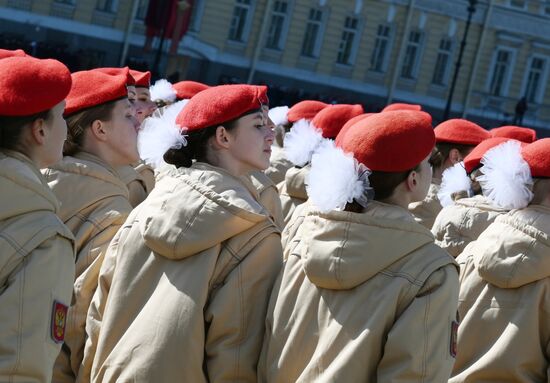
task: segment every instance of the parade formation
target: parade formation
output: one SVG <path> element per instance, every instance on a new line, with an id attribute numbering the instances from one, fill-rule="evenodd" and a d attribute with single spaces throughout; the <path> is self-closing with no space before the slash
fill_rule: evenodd
<path id="1" fill-rule="evenodd" d="M 550 138 L 537 139 L 536 131 L 523 126 L 504 126 L 488 130 L 472 121 L 455 118 L 436 123 L 421 105 L 393 103 L 376 113 L 366 113 L 362 104 L 331 104 L 307 99 L 292 105 L 270 105 L 266 85 L 237 84 L 212 86 L 188 80 L 172 84 L 163 78 L 152 83 L 151 73 L 127 68 L 99 68 L 71 73 L 59 60 L 33 58 L 22 50 L 0 50 L 0 382 L 489 382 L 550 383 Z"/>

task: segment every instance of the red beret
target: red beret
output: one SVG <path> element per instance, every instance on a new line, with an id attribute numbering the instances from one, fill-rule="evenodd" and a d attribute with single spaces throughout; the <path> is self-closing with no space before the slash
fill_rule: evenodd
<path id="1" fill-rule="evenodd" d="M 491 129 L 490 133 L 492 137 L 503 137 L 515 139 L 522 142 L 529 143 L 535 142 L 537 138 L 535 130 L 529 128 L 514 126 L 502 126 L 502 127 Z"/>
<path id="2" fill-rule="evenodd" d="M 191 81 L 181 81 L 172 85 L 172 87 L 176 93 L 177 99 L 181 100 L 185 99 L 189 99 L 201 91 L 209 88 L 209 86 L 205 84 L 199 82 Z"/>
<path id="3" fill-rule="evenodd" d="M 50 109 L 65 99 L 71 88 L 71 75 L 67 67 L 59 61 L 51 59 L 43 60 L 28 56 L 24 57 L 10 57 L 0 60 L 0 116 L 30 116 Z"/>
<path id="4" fill-rule="evenodd" d="M 494 137 L 483 141 L 474 148 L 464 159 L 464 166 L 467 173 L 469 174 L 479 166 L 482 158 L 487 151 L 511 139 L 504 137 Z"/>
<path id="5" fill-rule="evenodd" d="M 25 52 L 22 50 L 21 49 L 13 50 L 0 49 L 0 59 L 11 57 L 23 57 L 27 56 Z"/>
<path id="6" fill-rule="evenodd" d="M 314 118 L 317 113 L 329 105 L 320 101 L 312 100 L 306 100 L 297 103 L 288 110 L 287 117 L 289 122 L 293 123 L 301 119 L 305 119 L 310 121 Z"/>
<path id="7" fill-rule="evenodd" d="M 337 145 L 341 142 L 342 138 L 349 129 L 351 126 L 369 116 L 376 114 L 377 113 L 365 113 L 354 117 L 347 121 L 342 128 L 338 134 L 335 140 L 336 145 Z"/>
<path id="8" fill-rule="evenodd" d="M 346 122 L 352 118 L 364 113 L 364 111 L 362 106 L 358 104 L 354 105 L 342 104 L 337 105 L 331 105 L 325 108 L 315 115 L 311 122 L 315 127 L 321 129 L 323 137 L 333 139 L 336 137 Z"/>
<path id="9" fill-rule="evenodd" d="M 134 86 L 136 85 L 136 81 L 134 77 L 130 74 L 130 71 L 128 67 L 119 68 L 117 67 L 104 67 L 100 68 L 97 68 L 90 70 L 104 73 L 115 76 L 123 75 L 127 77 L 127 80 L 126 85 L 129 86 Z"/>
<path id="10" fill-rule="evenodd" d="M 388 172 L 402 172 L 412 169 L 422 162 L 431 152 L 435 144 L 435 135 L 431 124 L 432 120 L 431 116 L 426 112 L 400 110 L 375 114 L 358 122 L 350 127 L 339 143 L 339 145 L 344 151 L 353 153 L 355 158 L 372 170 Z"/>
<path id="11" fill-rule="evenodd" d="M 421 111 L 422 107 L 421 106 L 416 104 L 398 103 L 393 103 L 388 105 L 381 111 L 383 112 L 401 110 L 406 110 Z"/>
<path id="12" fill-rule="evenodd" d="M 450 119 L 439 124 L 435 129 L 436 142 L 444 142 L 467 145 L 477 145 L 486 139 L 490 138 L 490 133 L 478 125 L 470 121 L 463 119 Z"/>
<path id="13" fill-rule="evenodd" d="M 68 116 L 80 111 L 106 103 L 122 99 L 127 97 L 127 76 L 123 74 L 111 75 L 98 70 L 92 70 L 88 71 L 83 71 L 72 73 L 72 85 L 71 90 L 66 100 L 66 107 L 63 115 Z"/>
<path id="14" fill-rule="evenodd" d="M 528 164 L 530 168 L 532 177 L 536 177 L 545 178 L 550 177 L 550 138 L 544 138 L 523 146 L 521 155 Z"/>
<path id="15" fill-rule="evenodd" d="M 150 86 L 151 76 L 151 72 L 149 71 L 143 72 L 131 69 L 129 71 L 130 75 L 134 78 L 136 87 L 142 87 L 149 88 Z"/>
<path id="16" fill-rule="evenodd" d="M 234 85 L 223 85 L 211 87 L 193 96 L 176 118 L 176 124 L 188 131 L 195 131 L 208 127 L 218 125 L 237 118 L 250 111 L 258 109 L 263 105 L 268 105 L 267 86 L 262 86 L 238 84 Z"/>

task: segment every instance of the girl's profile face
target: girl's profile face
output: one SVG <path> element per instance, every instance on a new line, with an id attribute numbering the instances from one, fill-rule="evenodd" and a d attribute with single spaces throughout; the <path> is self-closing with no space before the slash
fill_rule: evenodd
<path id="1" fill-rule="evenodd" d="M 245 173 L 258 170 L 264 170 L 268 168 L 270 163 L 271 148 L 274 138 L 274 126 L 268 116 L 268 107 L 263 107 L 255 112 L 244 116 L 235 121 L 236 125 L 229 133 L 233 138 L 232 144 L 229 148 L 229 152 L 239 163 Z"/>
<path id="2" fill-rule="evenodd" d="M 140 125 L 135 116 L 135 109 L 127 98 L 117 101 L 112 112 L 111 119 L 105 123 L 109 131 L 109 137 L 108 144 L 117 157 L 115 166 L 129 165 L 139 161 L 139 155 L 137 147 L 137 135 Z"/>
<path id="3" fill-rule="evenodd" d="M 63 146 L 67 136 L 67 125 L 63 117 L 63 113 L 65 108 L 65 101 L 63 100 L 51 109 L 49 118 L 44 122 L 46 127 L 49 131 L 45 145 L 46 150 L 44 159 L 42 162 L 49 166 L 61 160 L 63 156 Z"/>
<path id="4" fill-rule="evenodd" d="M 136 87 L 136 99 L 134 103 L 136 110 L 136 118 L 141 124 L 145 119 L 153 114 L 157 107 L 155 103 L 151 101 L 149 89 L 142 87 Z"/>

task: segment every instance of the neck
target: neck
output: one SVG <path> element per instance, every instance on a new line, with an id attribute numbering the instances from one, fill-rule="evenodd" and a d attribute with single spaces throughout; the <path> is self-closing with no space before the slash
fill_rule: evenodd
<path id="1" fill-rule="evenodd" d="M 96 143 L 91 140 L 87 140 L 87 141 L 82 147 L 82 151 L 88 153 L 97 157 L 110 166 L 114 168 L 120 165 L 115 161 L 114 157 L 110 152 L 110 151 L 105 148 L 100 144 Z"/>
<path id="2" fill-rule="evenodd" d="M 213 153 L 207 157 L 207 162 L 212 165 L 221 168 L 225 170 L 232 175 L 238 178 L 244 176 L 254 169 L 245 169 L 240 162 L 230 156 L 227 156 L 220 152 L 217 153 Z"/>

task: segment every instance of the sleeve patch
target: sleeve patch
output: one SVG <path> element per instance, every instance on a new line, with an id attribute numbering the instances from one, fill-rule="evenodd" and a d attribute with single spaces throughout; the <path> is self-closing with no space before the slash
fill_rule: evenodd
<path id="1" fill-rule="evenodd" d="M 59 343 L 63 343 L 65 335 L 65 330 L 67 319 L 68 306 L 63 304 L 58 301 L 54 300 L 52 311 L 51 328 L 51 336 L 54 342 Z"/>

